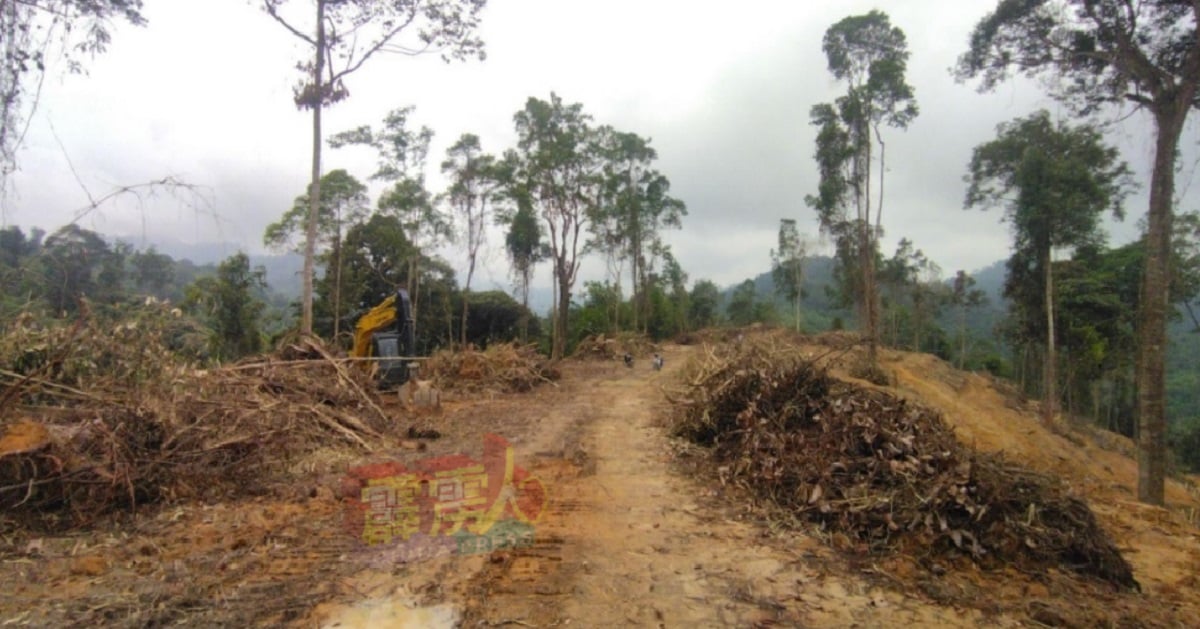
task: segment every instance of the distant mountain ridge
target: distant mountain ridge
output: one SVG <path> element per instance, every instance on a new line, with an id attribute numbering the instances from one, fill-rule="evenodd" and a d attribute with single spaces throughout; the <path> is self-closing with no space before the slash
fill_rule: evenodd
<path id="1" fill-rule="evenodd" d="M 152 246 L 159 252 L 180 261 L 187 260 L 198 266 L 216 265 L 245 248 L 236 243 L 215 241 L 190 243 L 169 239 L 149 241 L 140 237 L 127 237 L 121 236 L 114 239 L 128 243 L 139 250 L 145 250 Z M 291 252 L 280 254 L 265 254 L 247 253 L 252 267 L 262 266 L 266 273 L 266 280 L 271 290 L 287 298 L 300 297 L 302 290 L 301 272 L 303 268 L 303 256 Z"/>

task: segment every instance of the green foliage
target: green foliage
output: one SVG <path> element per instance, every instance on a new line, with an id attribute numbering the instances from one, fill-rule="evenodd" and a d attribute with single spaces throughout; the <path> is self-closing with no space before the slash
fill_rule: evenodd
<path id="1" fill-rule="evenodd" d="M 1055 83 L 1047 82 L 1053 95 L 1082 113 L 1091 113 L 1107 104 L 1121 104 L 1130 100 L 1144 104 L 1165 96 L 1177 86 L 1194 86 L 1200 78 L 1193 74 L 1197 58 L 1196 15 L 1191 3 L 1174 1 L 1129 3 L 1118 0 L 998 0 L 995 10 L 978 22 L 970 36 L 969 48 L 959 59 L 954 72 L 960 80 L 980 78 L 981 89 L 990 90 L 1016 74 L 1057 79 Z"/>
<path id="2" fill-rule="evenodd" d="M 363 126 L 333 135 L 329 141 L 333 149 L 354 146 L 368 147 L 376 151 L 378 159 L 377 171 L 370 176 L 371 180 L 389 182 L 420 178 L 423 174 L 434 132 L 427 125 L 416 129 L 410 128 L 410 118 L 414 110 L 413 105 L 390 111 L 384 118 L 382 126 L 374 130 L 367 126 Z"/>
<path id="3" fill-rule="evenodd" d="M 665 228 L 681 228 L 681 218 L 686 215 L 686 207 L 683 202 L 670 196 L 670 181 L 652 166 L 658 156 L 648 140 L 631 133 L 621 132 L 605 125 L 596 130 L 596 141 L 602 168 L 602 201 L 591 218 L 592 237 L 588 244 L 589 249 L 604 253 L 611 269 L 619 269 L 620 263 L 629 262 L 634 319 L 631 326 L 648 332 L 649 319 L 654 313 L 649 293 L 654 267 L 665 247 L 660 233 Z M 612 280 L 619 280 L 619 271 Z"/>
<path id="4" fill-rule="evenodd" d="M 778 248 L 771 251 L 772 269 L 772 277 L 776 292 L 793 304 L 796 330 L 801 330 L 802 324 L 801 299 L 803 295 L 803 269 L 806 247 L 800 236 L 794 219 L 781 219 L 778 236 Z"/>
<path id="5" fill-rule="evenodd" d="M 113 258 L 117 255 L 98 234 L 72 224 L 57 230 L 46 239 L 39 257 L 44 296 L 53 311 L 70 314 L 77 312 L 81 297 L 89 297 L 101 303 L 113 303 L 120 283 L 115 268 L 119 261 Z"/>
<path id="6" fill-rule="evenodd" d="M 158 297 L 167 297 L 166 291 L 174 281 L 173 259 L 169 256 L 158 252 L 152 245 L 149 249 L 133 253 L 130 259 L 132 270 L 133 285 L 139 292 Z"/>
<path id="7" fill-rule="evenodd" d="M 941 268 L 918 249 L 914 249 L 912 242 L 905 237 L 898 244 L 897 250 L 892 258 L 883 262 L 879 269 L 879 280 L 883 297 L 883 336 L 891 346 L 904 347 L 916 352 L 932 350 L 929 340 L 934 340 L 934 347 L 944 334 L 936 321 L 943 307 L 949 300 L 948 287 L 941 281 Z M 935 349 L 934 353 L 946 356 Z"/>
<path id="8" fill-rule="evenodd" d="M 689 320 L 692 328 L 698 329 L 715 325 L 719 322 L 719 309 L 721 298 L 720 290 L 711 280 L 698 280 L 693 286 L 689 296 Z"/>
<path id="9" fill-rule="evenodd" d="M 188 288 L 185 306 L 192 312 L 206 321 L 213 331 L 211 345 L 213 357 L 219 360 L 233 360 L 260 351 L 262 346 L 262 336 L 259 330 L 259 319 L 265 305 L 254 296 L 265 289 L 265 272 L 261 268 L 251 269 L 248 256 L 240 252 L 228 258 L 219 265 L 217 276 L 200 278 Z"/>
<path id="10" fill-rule="evenodd" d="M 1100 129 L 1087 125 L 1072 127 L 1064 123 L 1054 124 L 1048 111 L 1042 110 L 1028 117 L 999 125 L 996 139 L 975 148 L 969 167 L 969 186 L 965 203 L 967 208 L 1003 206 L 1014 231 L 1015 248 L 1044 255 L 1053 248 L 1086 246 L 1100 241 L 1099 214 L 1110 209 L 1117 218 L 1123 217 L 1123 201 L 1132 184 L 1129 170 L 1116 149 L 1105 144 Z"/>
<path id="11" fill-rule="evenodd" d="M 513 116 L 518 139 L 517 149 L 506 153 L 505 160 L 511 167 L 510 189 L 513 194 L 526 200 L 547 226 L 550 253 L 557 292 L 556 316 L 552 332 L 552 359 L 561 359 L 565 354 L 568 332 L 571 295 L 579 270 L 581 249 L 588 222 L 595 216 L 602 197 L 603 179 L 597 175 L 600 169 L 600 157 L 590 116 L 584 113 L 581 104 L 566 104 L 553 92 L 548 102 L 530 96 L 523 108 Z"/>
<path id="12" fill-rule="evenodd" d="M 367 187 L 344 170 L 337 169 L 322 177 L 319 192 L 321 198 L 317 220 L 317 237 L 325 246 L 317 258 L 324 268 L 323 276 L 315 284 L 315 292 L 323 298 L 314 305 L 314 329 L 320 334 L 338 336 L 341 330 L 340 320 L 348 314 L 349 304 L 343 297 L 349 290 L 344 273 L 343 235 L 347 229 L 362 222 L 369 212 Z M 305 232 L 310 205 L 309 195 L 298 196 L 292 207 L 278 222 L 267 225 L 264 236 L 264 244 L 280 249 Z"/>
<path id="13" fill-rule="evenodd" d="M 321 180 L 321 200 L 318 217 L 318 237 L 324 241 L 329 248 L 335 247 L 347 225 L 352 225 L 362 220 L 369 211 L 366 186 L 341 168 L 327 173 Z M 300 252 L 299 244 L 296 239 L 303 237 L 308 216 L 309 196 L 306 192 L 296 198 L 291 208 L 285 212 L 280 220 L 267 226 L 263 240 L 265 245 L 277 249 L 290 248 Z"/>
<path id="14" fill-rule="evenodd" d="M 968 359 L 968 342 L 970 338 L 968 331 L 968 318 L 971 311 L 977 310 L 988 304 L 987 294 L 982 290 L 975 288 L 977 279 L 960 268 L 952 281 L 948 302 L 954 309 L 958 317 L 958 331 L 957 364 L 959 369 L 964 369 Z"/>
<path id="15" fill-rule="evenodd" d="M 470 304 L 465 337 L 469 343 L 483 349 L 492 344 L 519 340 L 522 333 L 522 325 L 526 322 L 532 321 L 532 334 L 536 335 L 540 332 L 537 318 L 532 316 L 529 310 L 502 291 L 486 291 L 465 294 L 465 298 L 470 299 Z"/>
<path id="16" fill-rule="evenodd" d="M 522 195 L 517 197 L 517 209 L 513 212 L 500 215 L 498 221 L 507 222 L 508 228 L 505 238 L 505 250 L 509 259 L 517 291 L 521 298 L 521 304 L 528 310 L 530 286 L 535 266 L 549 256 L 548 248 L 543 239 L 543 232 L 527 196 Z M 528 341 L 528 319 L 521 324 L 521 341 Z"/>
<path id="17" fill-rule="evenodd" d="M 1196 37 L 1200 20 L 1194 3 L 1172 0 L 1157 2 L 1133 2 L 1114 0 L 999 0 L 995 10 L 980 21 L 972 32 L 969 49 L 958 61 L 957 72 L 960 79 L 981 78 L 981 89 L 991 89 L 1015 72 L 1056 80 L 1043 82 L 1057 98 L 1081 114 L 1092 114 L 1103 108 L 1133 103 L 1153 115 L 1155 142 L 1147 218 L 1146 255 L 1143 271 L 1137 366 L 1139 434 L 1139 499 L 1152 504 L 1163 504 L 1165 475 L 1165 384 L 1162 347 L 1166 346 L 1171 247 L 1178 145 L 1189 114 L 1200 105 L 1200 37 Z"/>
<path id="18" fill-rule="evenodd" d="M 824 103 L 813 106 L 810 112 L 810 123 L 818 128 L 815 157 L 818 165 L 819 182 L 817 195 L 806 196 L 806 203 L 816 211 L 822 232 L 832 237 L 838 252 L 841 295 L 857 303 L 864 331 L 870 340 L 870 361 L 875 361 L 875 348 L 879 335 L 879 293 L 876 278 L 879 236 L 882 232 L 883 180 L 885 171 L 882 126 L 904 129 L 918 113 L 912 88 L 906 83 L 907 43 L 903 31 L 892 26 L 887 15 L 878 10 L 862 15 L 848 17 L 831 26 L 825 33 L 823 44 L 830 72 L 846 85 L 847 92 L 832 104 Z M 879 147 L 879 186 L 874 196 L 871 190 L 875 144 Z"/>
<path id="19" fill-rule="evenodd" d="M 464 219 L 465 242 L 468 259 L 468 267 L 463 286 L 464 293 L 469 293 L 479 251 L 485 240 L 485 230 L 492 207 L 500 195 L 500 188 L 504 178 L 494 156 L 483 153 L 478 136 L 471 134 L 465 134 L 448 149 L 446 160 L 441 163 L 442 172 L 450 179 L 450 185 L 444 197 L 454 211 Z M 467 344 L 470 298 L 463 298 L 462 326 L 460 343 Z"/>
<path id="20" fill-rule="evenodd" d="M 734 291 L 725 311 L 729 321 L 733 326 L 746 326 L 756 321 L 756 290 L 753 280 L 746 279 Z"/>
<path id="21" fill-rule="evenodd" d="M 1064 123 L 1054 124 L 1045 110 L 999 126 L 996 139 L 975 148 L 969 167 L 966 208 L 1003 206 L 1013 230 L 1014 242 L 1005 294 L 1013 303 L 1014 319 L 1009 327 L 1018 346 L 1042 345 L 1042 391 L 1048 420 L 1058 402 L 1058 318 L 1055 301 L 1053 251 L 1064 246 L 1084 250 L 1097 248 L 1105 239 L 1099 223 L 1101 213 L 1110 209 L 1119 219 L 1122 215 L 1122 203 L 1130 184 L 1128 167 L 1120 158 L 1116 149 L 1106 145 L 1099 130 L 1087 125 L 1072 127 Z"/>

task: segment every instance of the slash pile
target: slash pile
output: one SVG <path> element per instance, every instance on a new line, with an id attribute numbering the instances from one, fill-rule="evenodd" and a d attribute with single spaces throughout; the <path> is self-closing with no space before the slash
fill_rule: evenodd
<path id="1" fill-rule="evenodd" d="M 987 568 L 1011 566 L 1032 572 L 1058 566 L 1126 588 L 1137 588 L 1132 571 L 1085 502 L 1071 495 L 1060 482 L 1009 463 L 1002 458 L 965 448 L 936 413 L 887 394 L 834 380 L 794 350 L 761 340 L 721 354 L 709 349 L 705 359 L 691 365 L 684 390 L 677 393 L 674 434 L 706 447 L 723 482 L 743 488 L 759 500 L 849 539 L 851 547 L 868 554 L 902 552 L 925 559 L 966 557 Z"/>
<path id="2" fill-rule="evenodd" d="M 647 358 L 660 349 L 649 337 L 639 333 L 622 332 L 616 335 L 592 335 L 580 340 L 571 356 L 578 359 L 618 360 L 627 353 L 636 358 Z"/>
<path id="3" fill-rule="evenodd" d="M 512 392 L 527 392 L 539 384 L 556 380 L 561 376 L 537 351 L 534 346 L 522 346 L 512 343 L 492 344 L 482 351 L 472 348 L 456 351 L 442 350 L 437 352 L 424 363 L 419 377 L 432 379 L 439 388 L 448 390 L 475 391 L 494 390 Z"/>
<path id="4" fill-rule="evenodd" d="M 158 500 L 259 492 L 300 455 L 332 446 L 363 453 L 379 449 L 396 424 L 378 405 L 369 376 L 335 361 L 321 345 L 309 340 L 281 349 L 277 356 L 220 368 L 202 370 L 170 347 L 179 315 L 150 305 L 115 324 L 88 317 L 72 325 L 43 324 L 29 317 L 9 325 L 0 340 L 0 513 L 30 525 L 57 528 L 83 525 L 108 512 Z M 316 357 L 297 361 L 292 356 Z"/>

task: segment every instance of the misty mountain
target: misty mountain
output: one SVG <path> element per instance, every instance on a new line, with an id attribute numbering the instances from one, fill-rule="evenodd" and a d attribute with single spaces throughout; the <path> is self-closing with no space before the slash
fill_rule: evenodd
<path id="1" fill-rule="evenodd" d="M 141 238 L 119 237 L 115 239 L 128 243 L 139 250 L 145 250 L 152 246 L 159 252 L 180 261 L 188 261 L 197 266 L 216 265 L 243 249 L 235 243 L 227 242 L 202 242 L 188 243 L 177 240 L 163 239 L 149 242 Z M 302 291 L 302 280 L 300 275 L 303 267 L 303 256 L 289 252 L 276 255 L 248 254 L 251 266 L 255 267 L 262 266 L 266 273 L 266 280 L 270 290 L 288 299 L 298 298 Z"/>
<path id="2" fill-rule="evenodd" d="M 812 331 L 822 331 L 830 328 L 834 318 L 841 318 L 848 326 L 853 325 L 853 309 L 839 306 L 831 295 L 834 279 L 835 260 L 829 256 L 815 256 L 805 260 L 804 275 L 804 295 L 800 301 L 806 328 Z M 972 311 L 969 327 L 978 334 L 991 335 L 995 325 L 1002 318 L 1007 307 L 1003 298 L 1003 287 L 1007 271 L 1005 260 L 999 260 L 970 274 L 976 279 L 976 288 L 987 294 L 987 304 Z M 752 278 L 757 299 L 774 303 L 779 313 L 786 316 L 790 312 L 791 304 L 776 292 L 772 273 L 768 270 Z M 726 307 L 738 284 L 723 288 L 721 310 Z M 953 277 L 944 280 L 949 286 L 953 281 Z"/>

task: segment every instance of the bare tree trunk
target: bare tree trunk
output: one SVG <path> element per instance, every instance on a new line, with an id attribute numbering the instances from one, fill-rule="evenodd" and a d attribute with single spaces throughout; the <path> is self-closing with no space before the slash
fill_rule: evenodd
<path id="1" fill-rule="evenodd" d="M 528 308 L 529 292 L 529 284 L 531 280 L 531 271 L 527 268 L 521 270 L 520 290 L 523 308 L 519 322 L 520 328 L 520 340 L 522 344 L 528 343 L 528 336 L 529 314 Z"/>
<path id="2" fill-rule="evenodd" d="M 313 104 L 312 137 L 312 157 L 311 180 L 309 191 L 309 213 L 307 221 L 304 254 L 302 295 L 301 334 L 311 335 L 313 328 L 313 285 L 315 246 L 320 203 L 321 151 L 322 140 L 321 117 L 324 102 L 323 77 L 325 66 L 325 0 L 317 0 L 317 40 L 313 78 L 316 96 Z"/>
<path id="3" fill-rule="evenodd" d="M 410 259 L 409 266 L 410 270 L 408 280 L 408 291 L 410 296 L 412 315 L 415 321 L 417 316 L 419 299 L 418 296 L 420 286 L 419 281 L 419 264 L 420 252 L 418 248 L 416 252 Z"/>
<path id="4" fill-rule="evenodd" d="M 965 365 L 966 343 L 966 327 L 967 321 L 965 304 L 960 304 L 960 353 L 958 363 L 958 369 L 963 370 Z"/>
<path id="5" fill-rule="evenodd" d="M 1165 377 L 1166 325 L 1169 297 L 1169 275 L 1174 187 L 1174 169 L 1179 138 L 1194 92 L 1194 88 L 1172 104 L 1156 112 L 1157 143 L 1150 194 L 1146 240 L 1146 254 L 1140 304 L 1136 377 L 1138 397 L 1138 499 L 1146 504 L 1164 505 L 1166 458 Z"/>
<path id="6" fill-rule="evenodd" d="M 914 335 L 914 351 L 918 353 L 922 351 L 921 346 L 921 326 L 923 322 L 923 315 L 918 308 L 914 305 L 914 315 L 913 319 Z"/>
<path id="7" fill-rule="evenodd" d="M 470 287 L 475 265 L 475 259 L 474 254 L 472 254 L 462 295 L 463 301 L 463 306 L 461 320 L 462 329 L 461 330 L 461 346 L 465 348 L 467 344 L 467 328 Z"/>
<path id="8" fill-rule="evenodd" d="M 1043 254 L 1044 276 L 1044 294 L 1047 331 L 1047 340 L 1045 360 L 1043 369 L 1044 383 L 1043 422 L 1048 425 L 1053 423 L 1057 401 L 1056 378 L 1056 347 L 1054 316 L 1054 299 L 1052 265 L 1052 250 L 1048 248 Z"/>
<path id="9" fill-rule="evenodd" d="M 342 281 L 342 246 L 340 232 L 340 227 L 334 245 L 335 270 L 333 299 L 334 299 L 333 315 L 334 319 L 333 324 L 333 338 L 336 345 L 340 332 L 341 299 Z"/>
<path id="10" fill-rule="evenodd" d="M 868 361 L 871 366 L 878 365 L 877 351 L 879 340 L 879 317 L 874 262 L 874 239 L 870 232 L 871 228 L 869 220 L 863 224 L 863 232 L 861 258 L 863 269 L 863 300 L 865 308 L 867 334 L 868 338 Z"/>
<path id="11" fill-rule="evenodd" d="M 560 360 L 564 357 L 565 349 L 565 338 L 567 326 L 567 317 L 569 309 L 569 292 L 567 288 L 567 271 L 560 256 L 555 258 L 555 310 L 553 318 L 553 337 L 551 347 L 551 360 Z"/>
<path id="12" fill-rule="evenodd" d="M 796 289 L 795 308 L 796 330 L 800 334 L 802 331 L 802 304 L 803 282 L 803 261 L 795 265 L 795 285 Z"/>
<path id="13" fill-rule="evenodd" d="M 863 257 L 864 293 L 864 302 L 866 306 L 868 341 L 868 361 L 872 368 L 878 364 L 879 326 L 879 298 L 877 291 L 875 273 L 875 247 L 876 227 L 871 220 L 871 204 L 870 181 L 872 144 L 869 125 L 864 120 L 862 137 L 865 144 L 865 172 L 863 178 L 865 189 L 864 197 L 865 211 L 863 216 L 865 233 Z M 880 201 L 880 214 L 882 209 L 882 195 Z"/>

